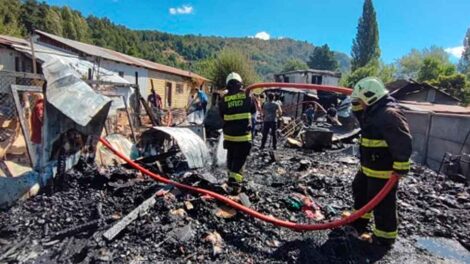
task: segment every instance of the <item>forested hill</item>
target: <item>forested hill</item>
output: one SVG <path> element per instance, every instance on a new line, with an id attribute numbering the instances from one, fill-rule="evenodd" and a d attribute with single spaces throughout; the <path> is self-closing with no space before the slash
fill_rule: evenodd
<path id="1" fill-rule="evenodd" d="M 0 34 L 19 36 L 27 36 L 33 29 L 37 29 L 68 38 L 104 47 L 135 56 L 172 66 L 193 70 L 197 70 L 196 64 L 200 61 L 212 57 L 221 50 L 227 47 L 243 50 L 254 62 L 257 73 L 265 79 L 271 79 L 273 74 L 281 71 L 284 63 L 289 59 L 295 58 L 307 61 L 309 55 L 313 52 L 314 46 L 310 43 L 288 39 L 281 39 L 263 40 L 251 38 L 229 38 L 188 35 L 181 36 L 155 31 L 132 30 L 115 24 L 106 18 L 98 18 L 93 16 L 85 17 L 79 12 L 66 7 L 49 6 L 48 4 L 30 0 L 23 1 L 17 0 L 0 0 Z M 349 69 L 349 57 L 343 53 L 335 53 L 342 71 Z"/>

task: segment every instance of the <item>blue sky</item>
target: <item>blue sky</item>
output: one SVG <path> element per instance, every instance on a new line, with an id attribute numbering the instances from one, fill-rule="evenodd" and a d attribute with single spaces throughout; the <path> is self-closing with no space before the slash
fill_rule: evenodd
<path id="1" fill-rule="evenodd" d="M 48 4 L 67 6 L 79 10 L 85 15 L 106 16 L 116 23 L 124 25 L 132 29 L 153 29 L 178 34 L 196 34 L 235 37 L 257 36 L 263 38 L 277 38 L 286 37 L 307 41 L 315 45 L 329 44 L 334 50 L 350 53 L 352 41 L 355 36 L 357 23 L 362 11 L 363 0 L 232 0 L 228 1 L 216 0 L 46 0 Z M 458 56 L 466 32 L 470 25 L 470 0 L 375 0 L 374 4 L 377 12 L 380 34 L 380 43 L 383 61 L 389 63 L 407 53 L 413 48 L 421 49 L 435 45 L 448 49 Z M 458 59 L 454 56 L 454 62 Z"/>

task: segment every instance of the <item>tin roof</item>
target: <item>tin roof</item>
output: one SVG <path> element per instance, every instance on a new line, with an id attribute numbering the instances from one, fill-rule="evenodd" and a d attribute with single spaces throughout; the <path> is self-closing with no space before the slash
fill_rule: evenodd
<path id="1" fill-rule="evenodd" d="M 426 89 L 432 89 L 439 93 L 440 93 L 457 102 L 460 102 L 461 100 L 440 89 L 425 82 L 420 83 L 412 79 L 408 80 L 400 79 L 387 84 L 386 85 L 387 89 L 389 90 L 391 95 L 399 100 L 405 97 L 410 94 L 418 93 Z"/>
<path id="2" fill-rule="evenodd" d="M 114 61 L 158 71 L 164 72 L 185 77 L 200 79 L 208 81 L 208 79 L 197 74 L 192 72 L 172 67 L 165 65 L 142 59 L 127 55 L 116 51 L 101 47 L 76 41 L 58 36 L 45 32 L 38 30 L 34 31 L 42 36 L 53 40 L 80 52 L 86 54 L 97 57 L 100 57 L 109 60 Z"/>
<path id="3" fill-rule="evenodd" d="M 310 73 L 325 76 L 330 76 L 334 77 L 341 78 L 341 73 L 339 72 L 324 70 L 310 69 L 306 69 L 308 70 L 297 70 L 279 73 L 280 74 L 275 74 L 275 76 L 285 75 L 298 74 Z"/>
<path id="4" fill-rule="evenodd" d="M 451 105 L 435 104 L 419 102 L 411 101 L 400 101 L 400 106 L 405 109 L 409 110 L 427 112 L 440 113 L 457 114 L 466 115 L 470 115 L 470 107 L 467 107 L 455 105 Z"/>
<path id="5" fill-rule="evenodd" d="M 58 59 L 74 68 L 76 72 L 84 76 L 88 76 L 88 69 L 94 68 L 94 65 L 90 62 L 79 57 L 41 44 L 35 43 L 35 55 L 37 60 L 44 62 L 50 61 L 54 59 Z M 26 40 L 9 36 L 0 35 L 0 43 L 26 55 L 31 56 L 32 54 L 30 43 Z M 101 68 L 94 70 L 94 74 L 98 75 L 100 80 L 120 84 L 129 84 L 131 83 L 114 72 Z"/>

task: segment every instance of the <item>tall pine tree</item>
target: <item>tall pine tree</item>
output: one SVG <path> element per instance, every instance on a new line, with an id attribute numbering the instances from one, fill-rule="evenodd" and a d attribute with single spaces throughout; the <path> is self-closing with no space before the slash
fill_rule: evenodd
<path id="1" fill-rule="evenodd" d="M 460 68 L 462 72 L 469 73 L 470 75 L 470 27 L 467 31 L 466 38 L 465 36 L 464 43 L 464 49 L 460 63 L 459 68 Z"/>
<path id="2" fill-rule="evenodd" d="M 379 35 L 378 26 L 376 18 L 376 13 L 373 5 L 372 0 L 365 0 L 363 8 L 363 12 L 362 16 L 359 20 L 356 37 L 353 42 L 352 53 L 351 52 L 352 58 L 352 71 L 365 66 L 370 63 L 377 63 L 380 56 L 379 39 Z"/>

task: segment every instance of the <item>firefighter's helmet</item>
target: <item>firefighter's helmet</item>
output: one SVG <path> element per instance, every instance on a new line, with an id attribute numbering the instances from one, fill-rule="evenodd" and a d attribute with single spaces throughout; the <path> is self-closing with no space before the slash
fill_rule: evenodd
<path id="1" fill-rule="evenodd" d="M 381 80 L 375 77 L 368 77 L 359 81 L 354 87 L 353 92 L 351 96 L 352 100 L 356 100 L 359 99 L 363 101 L 368 106 L 373 104 L 388 94 L 388 91 L 385 86 Z"/>
<path id="2" fill-rule="evenodd" d="M 238 73 L 234 72 L 233 72 L 229 74 L 226 79 L 226 84 L 228 84 L 231 80 L 235 80 L 241 83 L 243 82 L 241 77 Z"/>

